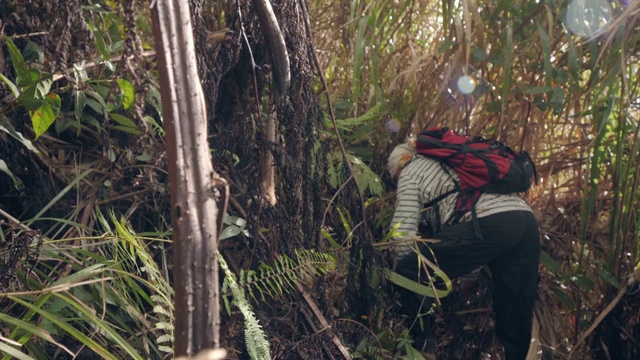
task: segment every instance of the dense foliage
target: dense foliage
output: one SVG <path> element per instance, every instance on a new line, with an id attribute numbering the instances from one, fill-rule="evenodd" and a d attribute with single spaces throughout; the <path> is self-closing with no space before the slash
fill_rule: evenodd
<path id="1" fill-rule="evenodd" d="M 534 343 L 543 358 L 628 359 L 640 357 L 640 301 L 637 295 L 640 277 L 639 209 L 640 205 L 639 129 L 640 1 L 493 1 L 279 0 L 271 2 L 284 30 L 293 76 L 286 102 L 271 89 L 270 55 L 251 2 L 193 0 L 194 28 L 209 113 L 211 151 L 216 169 L 230 181 L 232 198 L 219 252 L 225 271 L 222 343 L 232 358 L 264 357 L 264 343 L 246 347 L 244 334 L 266 334 L 273 357 L 288 358 L 340 357 L 346 347 L 354 357 L 383 359 L 417 356 L 382 270 L 388 266 L 383 249 L 393 204 L 393 185 L 383 169 L 390 148 L 427 125 L 443 125 L 507 142 L 517 149 L 528 149 L 538 166 L 538 185 L 525 195 L 541 218 L 543 251 Z M 166 358 L 171 356 L 173 311 L 171 236 L 164 133 L 147 1 L 109 0 L 0 0 L 0 352 L 6 358 Z M 492 351 L 489 280 L 475 288 L 462 278 L 435 314 L 440 358 L 473 358 Z M 265 159 L 274 163 L 276 203 L 265 199 L 261 181 Z M 269 137 L 268 124 L 274 124 L 276 137 Z"/>

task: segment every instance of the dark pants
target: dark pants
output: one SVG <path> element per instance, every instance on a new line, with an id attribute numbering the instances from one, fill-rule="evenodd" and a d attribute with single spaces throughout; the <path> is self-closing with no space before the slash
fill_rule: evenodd
<path id="1" fill-rule="evenodd" d="M 533 310 L 537 292 L 539 255 L 540 249 L 538 224 L 534 215 L 526 211 L 510 211 L 492 215 L 478 219 L 482 238 L 477 238 L 473 222 L 466 222 L 447 227 L 432 237 L 441 240 L 440 244 L 420 245 L 421 253 L 430 260 L 435 260 L 440 268 L 452 279 L 465 274 L 483 265 L 487 264 L 491 270 L 494 284 L 493 293 L 493 305 L 496 317 L 496 333 L 505 348 L 506 360 L 516 360 L 525 359 L 530 344 Z M 397 272 L 415 280 L 426 281 L 426 274 L 418 272 L 417 254 L 413 253 L 400 259 L 397 268 Z M 406 313 L 412 313 L 414 317 L 424 299 L 415 294 L 402 291 L 402 301 Z"/>

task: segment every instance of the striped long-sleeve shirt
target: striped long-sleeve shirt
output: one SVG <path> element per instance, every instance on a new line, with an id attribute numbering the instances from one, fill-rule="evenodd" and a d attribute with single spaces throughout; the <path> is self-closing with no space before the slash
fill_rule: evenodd
<path id="1" fill-rule="evenodd" d="M 454 188 L 455 184 L 451 177 L 458 181 L 458 177 L 454 170 L 445 171 L 440 161 L 420 155 L 414 155 L 413 159 L 402 171 L 399 177 L 394 216 L 391 224 L 392 228 L 399 224 L 395 232 L 394 239 L 404 239 L 414 237 L 418 232 L 419 222 L 423 216 L 433 227 L 440 228 L 454 213 L 458 193 L 455 192 L 441 200 L 438 204 L 439 214 L 436 214 L 436 207 L 423 208 L 425 204 Z M 528 204 L 517 194 L 505 194 L 483 193 L 475 205 L 476 213 L 478 218 L 484 217 L 501 212 L 519 210 L 532 211 Z M 410 242 L 399 242 L 394 247 L 395 256 L 400 257 L 412 252 Z M 463 222 L 472 220 L 472 216 L 469 211 L 459 220 Z"/>

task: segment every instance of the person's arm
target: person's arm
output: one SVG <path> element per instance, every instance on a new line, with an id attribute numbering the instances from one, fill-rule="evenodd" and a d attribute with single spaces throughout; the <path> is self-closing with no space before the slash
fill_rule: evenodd
<path id="1" fill-rule="evenodd" d="M 394 233 L 392 237 L 395 241 L 412 239 L 418 232 L 418 228 L 421 214 L 422 206 L 420 199 L 420 190 L 417 181 L 405 171 L 400 176 L 398 184 L 396 199 L 394 216 L 391 223 L 391 228 Z M 393 249 L 396 257 L 401 257 L 408 254 L 412 251 L 413 244 L 408 241 L 406 242 L 400 242 L 393 245 Z"/>

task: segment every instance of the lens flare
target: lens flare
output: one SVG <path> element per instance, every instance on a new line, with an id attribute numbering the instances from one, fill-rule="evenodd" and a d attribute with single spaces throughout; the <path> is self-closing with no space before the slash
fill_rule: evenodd
<path id="1" fill-rule="evenodd" d="M 476 84 L 475 80 L 471 77 L 467 75 L 464 75 L 458 79 L 457 84 L 459 91 L 466 95 L 471 94 L 474 90 L 476 86 Z"/>
<path id="2" fill-rule="evenodd" d="M 567 7 L 566 13 L 565 24 L 570 31 L 575 34 L 584 37 L 591 37 L 598 31 L 608 24 L 612 17 L 612 8 L 607 0 L 572 0 Z"/>

